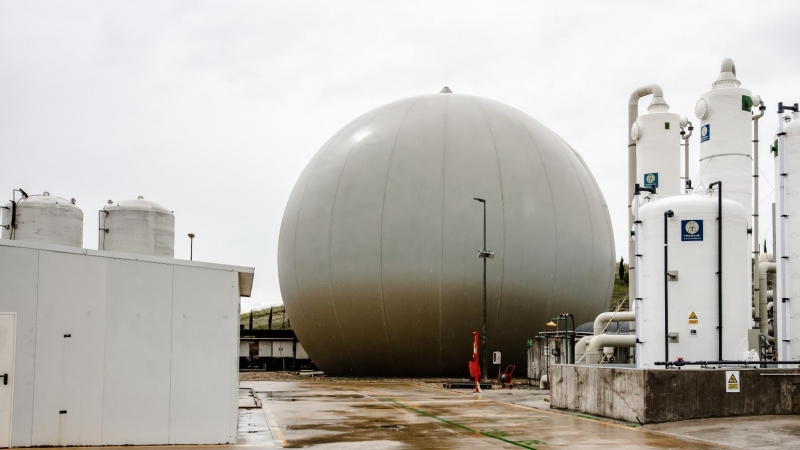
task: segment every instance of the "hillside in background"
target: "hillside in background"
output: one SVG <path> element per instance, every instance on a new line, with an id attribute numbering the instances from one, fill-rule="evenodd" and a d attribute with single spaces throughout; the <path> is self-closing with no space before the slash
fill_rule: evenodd
<path id="1" fill-rule="evenodd" d="M 620 279 L 620 265 L 619 261 L 616 265 L 616 269 L 615 280 L 612 295 L 609 307 L 609 311 L 616 311 L 618 306 L 621 301 L 625 300 L 625 304 L 621 305 L 620 311 L 630 311 L 630 306 L 628 300 L 627 302 L 628 292 L 628 286 L 627 282 L 628 278 L 628 263 L 623 264 L 623 280 Z"/>
<path id="2" fill-rule="evenodd" d="M 270 329 L 276 330 L 281 329 L 291 329 L 291 324 L 289 319 L 285 312 L 285 307 L 281 305 L 261 309 L 253 310 L 253 329 L 265 330 Z M 240 315 L 240 322 L 246 330 L 250 328 L 250 311 Z M 271 328 L 270 326 L 270 312 L 272 312 Z"/>

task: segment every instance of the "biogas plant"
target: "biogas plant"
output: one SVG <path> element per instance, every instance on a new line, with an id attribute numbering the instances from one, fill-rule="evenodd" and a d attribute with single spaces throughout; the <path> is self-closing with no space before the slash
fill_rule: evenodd
<path id="1" fill-rule="evenodd" d="M 344 126 L 317 151 L 295 184 L 283 215 L 277 250 L 279 289 L 294 330 L 286 330 L 324 374 L 354 377 L 445 377 L 472 382 L 477 390 L 491 376 L 504 384 L 518 378 L 550 391 L 547 405 L 640 424 L 712 417 L 800 414 L 800 112 L 797 103 L 763 99 L 741 86 L 733 61 L 726 59 L 710 90 L 699 97 L 692 120 L 671 112 L 663 89 L 654 83 L 633 90 L 627 104 L 628 198 L 606 198 L 581 155 L 553 131 L 520 110 L 492 100 L 450 91 L 405 98 L 373 109 Z M 97 206 L 98 250 L 83 248 L 84 214 L 75 200 L 15 189 L 0 213 L 0 447 L 205 444 L 233 444 L 256 416 L 246 404 L 269 412 L 253 425 L 287 446 L 273 409 L 286 421 L 318 414 L 319 422 L 299 424 L 290 433 L 314 432 L 339 411 L 328 401 L 351 401 L 350 395 L 324 394 L 312 405 L 309 381 L 240 385 L 239 358 L 261 356 L 262 341 L 241 355 L 240 298 L 251 296 L 255 268 L 175 259 L 175 213 L 142 197 Z M 458 428 L 466 441 L 480 435 L 513 444 L 494 428 L 503 419 L 471 428 L 434 415 L 451 413 L 441 404 L 402 403 L 386 379 L 379 395 L 348 380 L 359 408 L 355 414 L 360 432 L 395 433 L 402 425 L 371 423 L 371 418 L 415 413 Z M 629 268 L 618 262 L 607 200 L 629 206 Z M 504 405 L 453 394 L 453 410 L 470 410 L 466 421 Z M 758 193 L 764 159 L 775 166 L 774 193 Z M 699 176 L 689 178 L 690 139 L 699 137 Z M 772 216 L 772 250 L 760 239 L 759 218 Z M 563 414 L 550 414 L 553 426 L 569 438 L 589 433 L 565 429 Z M 628 297 L 611 305 L 612 291 L 627 283 Z M 774 121 L 760 146 L 759 123 L 772 117 Z M 646 113 L 638 114 L 642 97 L 651 100 Z"/>
<path id="2" fill-rule="evenodd" d="M 800 198 L 800 119 L 797 103 L 776 102 L 777 128 L 759 147 L 759 122 L 768 110 L 766 101 L 740 85 L 733 60 L 725 59 L 711 89 L 699 97 L 692 120 L 670 111 L 663 89 L 654 83 L 634 90 L 629 99 L 628 147 L 629 263 L 627 301 L 607 313 L 615 275 L 614 239 L 606 200 L 581 156 L 555 133 L 525 113 L 498 102 L 443 89 L 440 93 L 402 99 L 372 110 L 340 129 L 313 157 L 295 185 L 284 214 L 278 252 L 281 292 L 298 337 L 321 370 L 337 375 L 417 376 L 464 376 L 473 351 L 472 332 L 482 337 L 474 349 L 486 376 L 488 354 L 511 366 L 522 376 L 552 387 L 552 406 L 635 422 L 656 422 L 713 416 L 800 413 L 800 393 L 795 384 L 800 352 L 800 223 L 796 216 Z M 759 155 L 775 165 L 774 208 L 759 208 Z M 689 137 L 700 134 L 700 170 L 697 179 L 689 178 Z M 772 252 L 759 239 L 758 216 L 772 214 L 774 235 Z M 647 112 L 639 115 L 639 100 L 651 98 Z"/>

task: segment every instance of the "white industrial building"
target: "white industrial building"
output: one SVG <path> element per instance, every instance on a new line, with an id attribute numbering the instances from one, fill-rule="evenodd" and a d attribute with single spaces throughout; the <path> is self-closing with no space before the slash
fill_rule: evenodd
<path id="1" fill-rule="evenodd" d="M 239 308 L 240 296 L 249 297 L 255 269 L 173 259 L 163 256 L 82 249 L 74 246 L 6 239 L 0 240 L 0 382 L 7 372 L 7 385 L 0 385 L 0 447 L 89 445 L 234 444 L 237 436 Z M 6 215 L 13 208 L 4 208 L 4 225 L 11 224 Z M 152 212 L 143 212 L 142 217 L 152 216 Z M 21 201 L 13 205 L 18 213 Z"/>

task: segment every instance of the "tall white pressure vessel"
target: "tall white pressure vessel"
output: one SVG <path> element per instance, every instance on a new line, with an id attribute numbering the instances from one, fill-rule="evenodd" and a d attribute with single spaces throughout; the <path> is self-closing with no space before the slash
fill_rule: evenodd
<path id="1" fill-rule="evenodd" d="M 111 201 L 100 211 L 100 232 L 98 246 L 100 250 L 123 252 L 174 258 L 174 228 L 175 220 L 173 212 L 156 203 L 146 200 L 141 195 L 138 199 L 115 202 Z"/>
<path id="2" fill-rule="evenodd" d="M 776 194 L 776 250 L 777 274 L 774 302 L 775 339 L 779 360 L 800 360 L 800 180 L 796 179 L 800 176 L 800 113 L 795 112 L 785 118 L 781 117 L 784 136 L 779 128 L 777 152 L 775 154 Z"/>
<path id="3" fill-rule="evenodd" d="M 663 198 L 680 194 L 681 190 L 680 155 L 680 134 L 681 118 L 676 114 L 670 112 L 667 104 L 653 104 L 648 107 L 648 113 L 638 117 L 630 130 L 632 139 L 636 141 L 637 163 L 637 182 L 643 187 L 656 187 L 657 197 L 651 198 Z"/>
<path id="4" fill-rule="evenodd" d="M 740 87 L 741 83 L 736 77 L 735 66 L 732 60 L 727 59 L 722 62 L 721 72 L 718 78 L 712 85 L 712 90 L 703 94 L 696 104 L 695 113 L 700 122 L 700 175 L 695 185 L 699 188 L 706 188 L 715 181 L 723 181 L 723 198 L 734 200 L 745 208 L 748 219 L 748 225 L 752 227 L 752 160 L 751 156 L 752 136 L 752 107 L 754 103 L 751 91 Z"/>
<path id="5" fill-rule="evenodd" d="M 74 204 L 74 200 L 68 200 L 50 195 L 47 191 L 41 195 L 32 195 L 24 197 L 14 202 L 10 201 L 2 207 L 2 219 L 1 238 L 7 239 L 75 247 L 81 248 L 83 244 L 83 211 Z"/>
<path id="6" fill-rule="evenodd" d="M 637 345 L 637 367 L 658 368 L 653 363 L 665 360 L 665 336 L 667 332 L 675 337 L 669 339 L 669 360 L 674 361 L 679 357 L 689 360 L 717 360 L 719 356 L 718 260 L 718 196 L 702 193 L 656 200 L 640 207 L 637 233 L 639 258 L 637 263 L 638 289 L 637 333 L 641 343 Z M 741 353 L 747 349 L 746 342 L 750 316 L 750 296 L 747 288 L 749 280 L 749 263 L 747 249 L 747 216 L 741 205 L 729 200 L 722 200 L 722 287 L 723 300 L 722 357 L 727 360 L 741 359 Z M 667 218 L 668 262 L 666 270 L 671 272 L 670 281 L 665 281 L 664 252 L 664 219 L 666 211 L 672 211 L 674 216 Z M 668 290 L 668 308 L 669 328 L 665 330 L 665 283 Z"/>

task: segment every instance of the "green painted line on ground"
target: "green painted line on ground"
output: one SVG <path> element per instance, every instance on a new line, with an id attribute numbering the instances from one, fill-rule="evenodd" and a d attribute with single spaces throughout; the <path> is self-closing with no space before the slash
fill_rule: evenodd
<path id="1" fill-rule="evenodd" d="M 429 417 L 472 433 L 495 439 L 520 447 L 530 450 L 538 450 L 534 447 L 528 446 L 523 443 L 510 440 L 500 436 L 496 435 L 491 432 L 476 431 L 466 426 L 448 420 L 420 410 L 404 404 L 390 398 L 385 398 L 381 400 L 390 402 L 402 408 L 410 410 L 424 416 Z"/>

